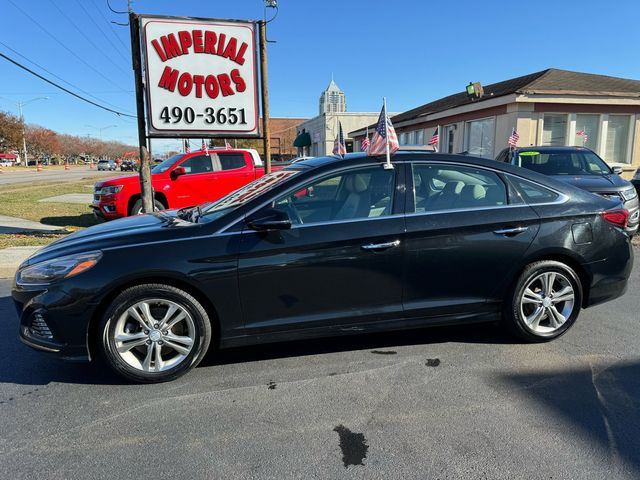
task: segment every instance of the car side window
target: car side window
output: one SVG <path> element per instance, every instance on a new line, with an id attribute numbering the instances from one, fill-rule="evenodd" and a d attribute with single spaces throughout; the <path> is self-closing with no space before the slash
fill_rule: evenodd
<path id="1" fill-rule="evenodd" d="M 415 200 L 415 213 L 426 213 L 447 210 L 470 209 L 503 206 L 508 204 L 506 186 L 497 174 L 487 170 L 471 167 L 455 165 L 427 164 L 414 164 L 413 169 Z"/>
<path id="2" fill-rule="evenodd" d="M 222 170 L 230 170 L 244 168 L 246 165 L 245 157 L 243 153 L 220 153 L 218 155 L 220 164 Z"/>
<path id="3" fill-rule="evenodd" d="M 273 202 L 270 207 L 287 211 L 294 225 L 353 220 L 358 219 L 379 217 L 391 215 L 395 186 L 395 170 L 385 170 L 379 166 L 355 169 L 331 175 L 314 181 L 293 192 L 289 192 Z"/>
<path id="4" fill-rule="evenodd" d="M 212 160 L 209 155 L 199 155 L 197 156 L 191 157 L 182 162 L 179 166 L 183 167 L 187 174 L 195 174 L 213 172 Z"/>
<path id="5" fill-rule="evenodd" d="M 521 194 L 526 203 L 531 204 L 551 203 L 559 198 L 559 194 L 553 191 L 534 183 L 515 176 L 509 176 L 510 181 L 512 182 Z"/>

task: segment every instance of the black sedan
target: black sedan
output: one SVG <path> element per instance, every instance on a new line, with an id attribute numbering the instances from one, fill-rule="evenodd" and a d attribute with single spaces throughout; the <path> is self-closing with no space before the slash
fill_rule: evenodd
<path id="1" fill-rule="evenodd" d="M 496 159 L 552 176 L 557 180 L 568 183 L 598 195 L 621 201 L 625 209 L 629 210 L 629 220 L 626 228 L 628 232 L 633 233 L 637 232 L 640 221 L 640 205 L 637 192 L 631 183 L 619 176 L 622 171 L 619 167 L 611 168 L 594 152 L 588 148 L 575 146 L 561 147 L 538 146 L 502 150 Z"/>
<path id="2" fill-rule="evenodd" d="M 624 230 L 629 213 L 616 203 L 525 169 L 472 157 L 419 152 L 397 152 L 393 157 L 393 169 L 385 169 L 383 159 L 352 153 L 345 158 L 321 157 L 303 161 L 263 177 L 216 202 L 192 208 L 131 217 L 85 229 L 47 246 L 19 267 L 12 292 L 20 318 L 20 338 L 30 346 L 68 358 L 87 359 L 102 356 L 117 373 L 137 382 L 157 382 L 175 379 L 199 363 L 208 349 L 305 338 L 501 319 L 506 327 L 528 342 L 548 341 L 565 333 L 576 320 L 581 309 L 623 295 L 633 262 L 630 239 Z"/>

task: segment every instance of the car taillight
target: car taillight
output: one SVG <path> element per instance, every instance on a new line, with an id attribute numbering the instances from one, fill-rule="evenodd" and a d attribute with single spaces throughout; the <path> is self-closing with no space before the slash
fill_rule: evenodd
<path id="1" fill-rule="evenodd" d="M 627 209 L 616 209 L 614 210 L 609 210 L 601 213 L 602 218 L 608 222 L 612 224 L 621 228 L 626 228 L 629 217 L 629 213 Z"/>

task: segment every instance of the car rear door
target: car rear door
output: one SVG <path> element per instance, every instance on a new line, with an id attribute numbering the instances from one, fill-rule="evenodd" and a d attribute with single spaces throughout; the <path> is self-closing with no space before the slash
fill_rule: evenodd
<path id="1" fill-rule="evenodd" d="M 293 227 L 287 230 L 255 231 L 247 228 L 243 231 L 238 265 L 240 294 L 247 333 L 276 332 L 285 330 L 340 326 L 402 318 L 402 269 L 404 225 L 403 207 L 404 203 L 402 165 L 393 170 L 384 170 L 380 164 L 348 168 L 310 180 L 265 206 L 286 212 L 293 221 Z M 262 212 L 258 210 L 247 218 L 259 218 Z"/>
<path id="2" fill-rule="evenodd" d="M 204 194 L 207 201 L 211 201 L 216 200 L 241 187 L 249 183 L 255 179 L 255 169 L 251 158 L 248 152 L 237 151 L 239 152 L 216 152 L 211 154 L 214 167 L 214 174 L 210 176 L 207 186 L 207 190 Z"/>
<path id="3" fill-rule="evenodd" d="M 523 255 L 535 237 L 539 228 L 539 220 L 532 208 L 511 197 L 506 181 L 498 172 L 477 166 L 454 163 L 425 162 L 413 162 L 407 181 L 409 188 L 407 198 L 407 231 L 405 246 L 404 268 L 406 273 L 403 301 L 406 317 L 437 317 L 491 311 L 500 299 L 495 297 L 513 277 Z"/>

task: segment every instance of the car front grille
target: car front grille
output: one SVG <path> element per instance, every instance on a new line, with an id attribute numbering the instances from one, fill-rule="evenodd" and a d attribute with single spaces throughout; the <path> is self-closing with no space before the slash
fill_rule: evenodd
<path id="1" fill-rule="evenodd" d="M 31 325 L 29 328 L 29 332 L 33 335 L 45 339 L 49 340 L 53 339 L 53 335 L 51 331 L 44 318 L 40 312 L 35 312 L 32 317 Z"/>

